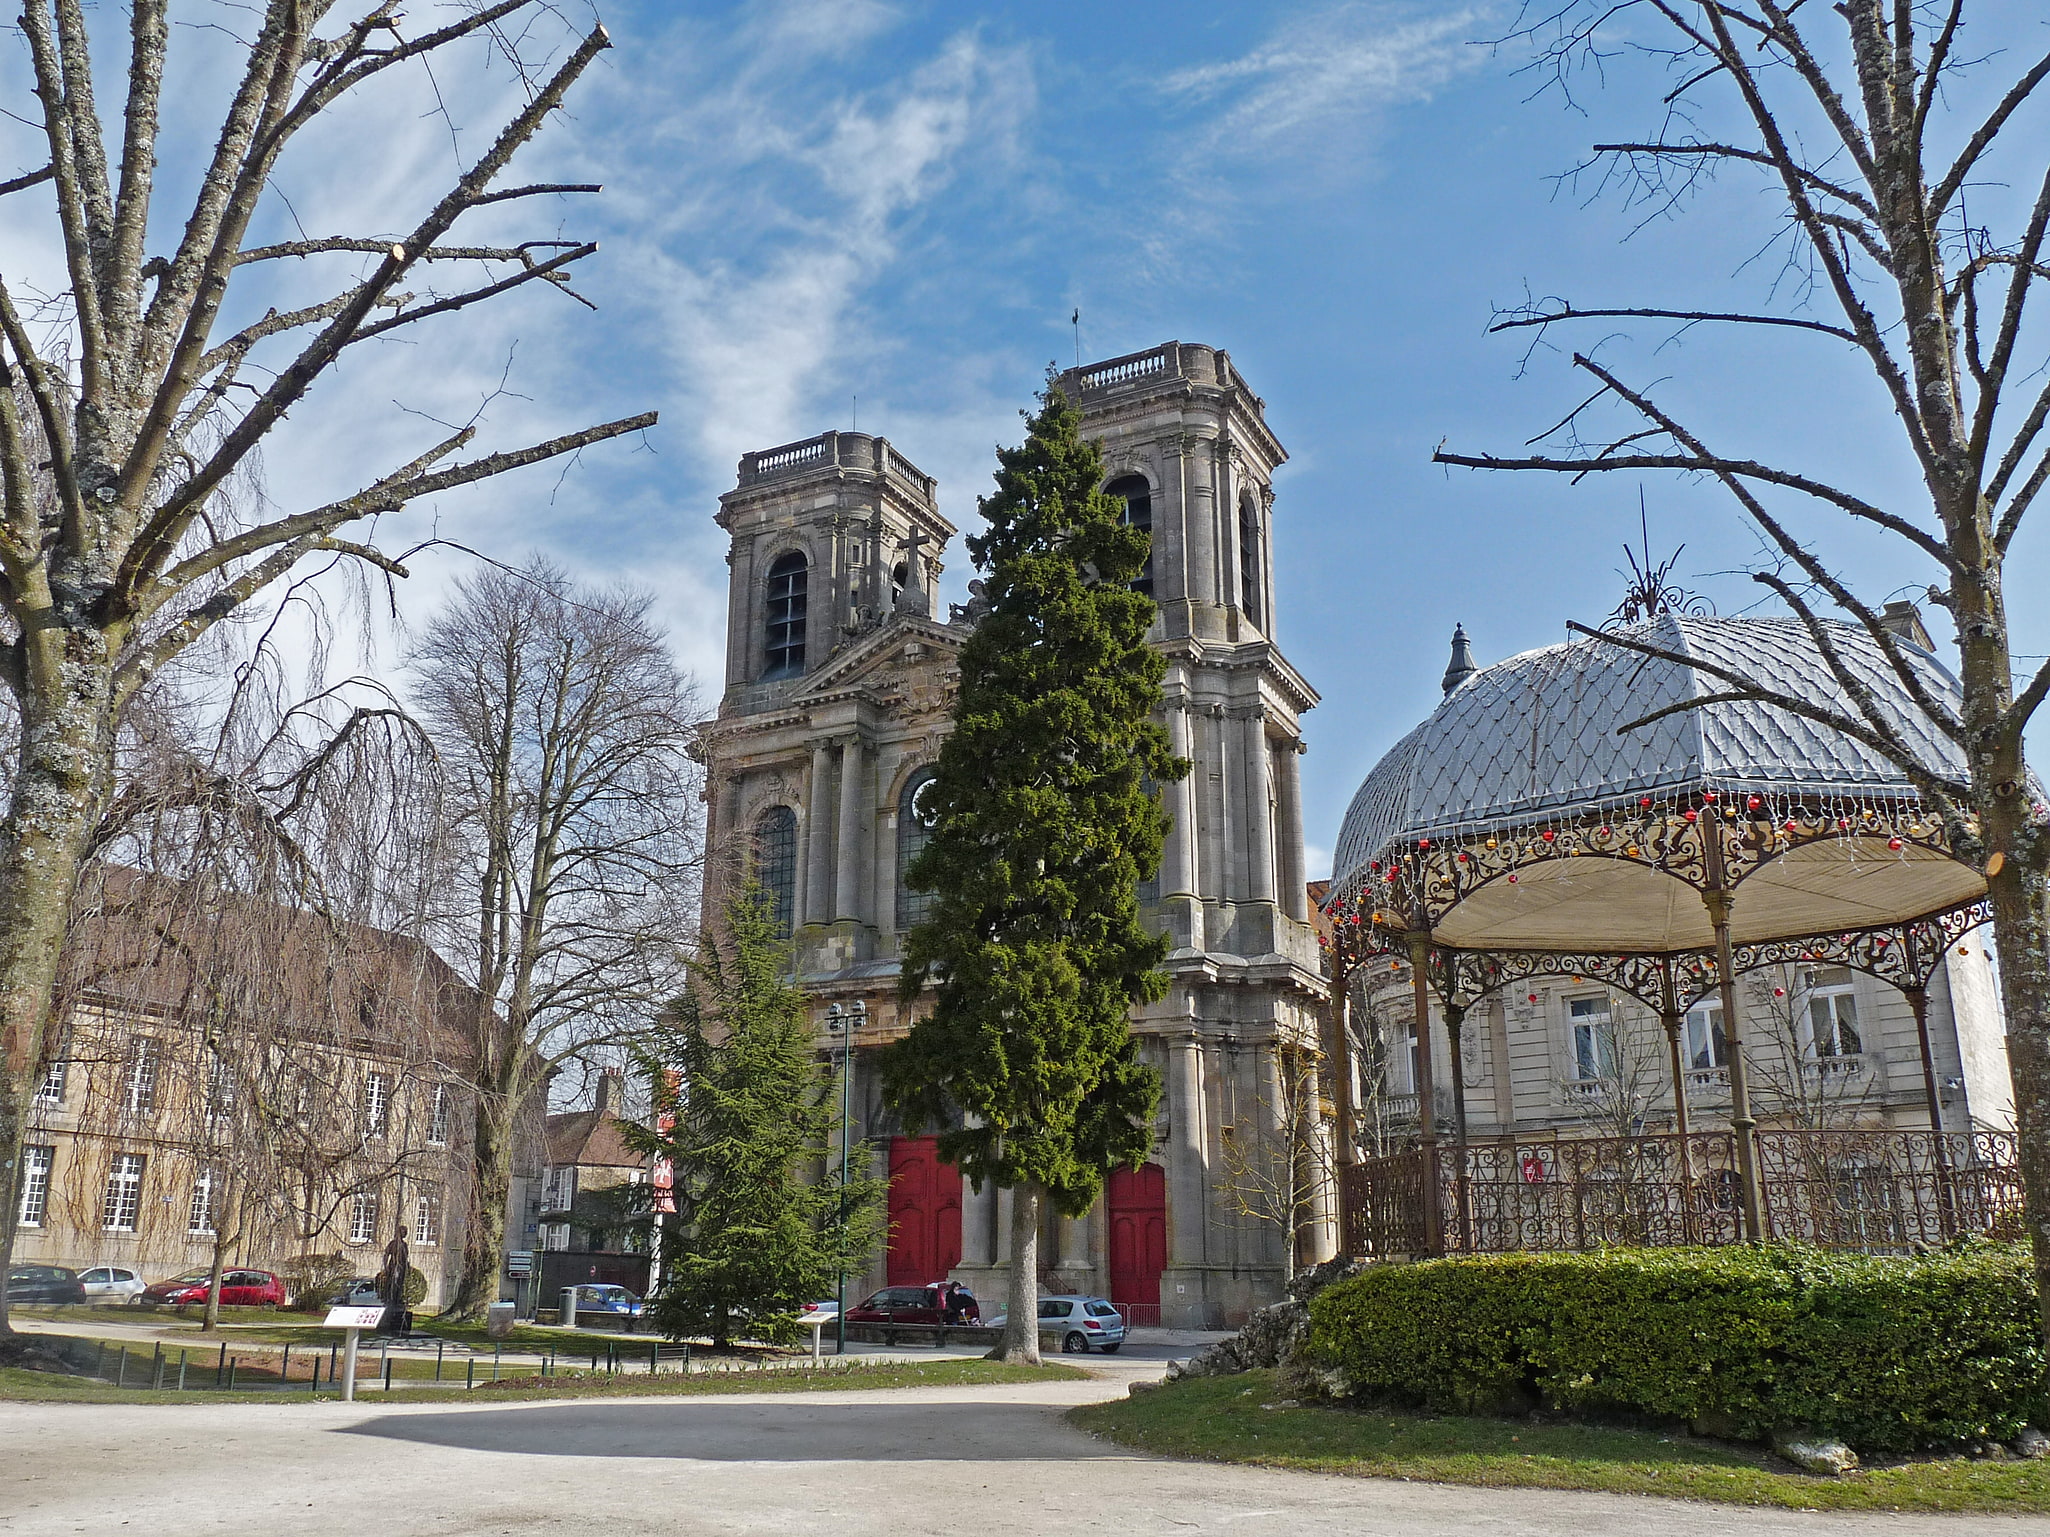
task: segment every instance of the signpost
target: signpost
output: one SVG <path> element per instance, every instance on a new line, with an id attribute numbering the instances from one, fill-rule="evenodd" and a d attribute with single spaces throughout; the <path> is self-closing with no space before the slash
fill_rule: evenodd
<path id="1" fill-rule="evenodd" d="M 359 1336 L 361 1329 L 378 1327 L 385 1313 L 385 1306 L 381 1304 L 359 1306 L 338 1306 L 331 1308 L 324 1322 L 324 1327 L 345 1329 L 344 1361 L 341 1379 L 341 1396 L 344 1402 L 354 1400 Z"/>

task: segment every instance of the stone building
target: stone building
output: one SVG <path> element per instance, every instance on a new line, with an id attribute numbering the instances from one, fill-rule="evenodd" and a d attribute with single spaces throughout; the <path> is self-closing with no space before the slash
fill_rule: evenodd
<path id="1" fill-rule="evenodd" d="M 1283 1142 L 1291 1069 L 1316 1043 L 1324 990 L 1306 896 L 1298 771 L 1299 719 L 1319 698 L 1273 642 L 1272 473 L 1286 459 L 1256 396 L 1221 349 L 1175 342 L 1062 375 L 1106 459 L 1106 488 L 1154 538 L 1145 584 L 1160 608 L 1151 639 L 1168 660 L 1163 721 L 1193 774 L 1165 792 L 1172 822 L 1159 879 L 1141 892 L 1146 917 L 1171 936 L 1169 995 L 1134 1012 L 1133 1026 L 1165 1086 L 1153 1157 L 1142 1169 L 1115 1173 L 1099 1206 L 1083 1219 L 1051 1219 L 1040 1250 L 1051 1284 L 1128 1303 L 1141 1320 L 1198 1326 L 1232 1321 L 1278 1293 L 1287 1273 L 1282 1232 L 1234 1182 L 1247 1148 Z M 941 618 L 931 597 L 953 527 L 937 512 L 934 483 L 885 438 L 833 432 L 744 456 L 716 517 L 731 538 L 728 645 L 724 697 L 702 736 L 713 847 L 749 856 L 793 936 L 796 973 L 824 1020 L 829 1004 L 866 1006 L 856 1041 L 854 1129 L 891 1177 L 892 1241 L 866 1281 L 905 1284 L 951 1275 L 985 1296 L 1001 1285 L 1008 1221 L 1000 1191 L 967 1189 L 926 1137 L 906 1137 L 885 1113 L 864 1056 L 908 1027 L 895 993 L 902 939 L 927 900 L 901 878 L 925 838 L 918 798 L 950 723 L 959 649 L 973 627 L 976 599 Z M 1301 1257 L 1320 1257 L 1331 1242 L 1329 1203 L 1320 1187 Z"/>

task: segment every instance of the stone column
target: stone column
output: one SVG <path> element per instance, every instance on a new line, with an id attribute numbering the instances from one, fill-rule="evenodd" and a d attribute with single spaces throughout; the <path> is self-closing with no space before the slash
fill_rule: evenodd
<path id="1" fill-rule="evenodd" d="M 962 1194 L 962 1267 L 985 1270 L 996 1264 L 996 1221 L 997 1193 L 995 1185 L 985 1183 L 979 1192 L 971 1181 L 964 1179 Z"/>
<path id="2" fill-rule="evenodd" d="M 1208 1196 L 1208 1166 L 1203 1105 L 1201 1044 L 1194 1031 L 1171 1039 L 1168 1089 L 1170 1114 L 1169 1264 L 1173 1267 L 1201 1266 L 1205 1261 Z"/>
<path id="3" fill-rule="evenodd" d="M 840 785 L 834 918 L 844 921 L 861 922 L 860 878 L 866 863 L 862 856 L 863 803 L 866 780 L 866 752 L 859 734 L 842 743 L 840 755 Z"/>
<path id="4" fill-rule="evenodd" d="M 1245 767 L 1240 801 L 1246 825 L 1245 845 L 1248 868 L 1245 889 L 1247 899 L 1258 903 L 1275 901 L 1274 829 L 1271 802 L 1270 774 L 1272 758 L 1267 742 L 1262 710 L 1256 705 L 1243 722 L 1242 750 Z"/>
<path id="5" fill-rule="evenodd" d="M 808 923 L 831 921 L 833 900 L 829 877 L 832 846 L 833 819 L 830 800 L 832 749 L 829 743 L 820 742 L 813 747 L 807 796 L 804 888 L 799 921 Z"/>
<path id="6" fill-rule="evenodd" d="M 1282 743 L 1278 756 L 1278 794 L 1281 883 L 1280 903 L 1283 911 L 1292 918 L 1307 921 L 1308 901 L 1304 863 L 1303 824 L 1299 767 L 1301 746 L 1299 738 Z"/>
<path id="7" fill-rule="evenodd" d="M 1201 769 L 1194 764 L 1187 703 L 1172 700 L 1165 709 L 1172 752 L 1179 757 L 1192 760 L 1191 773 L 1166 789 L 1165 808 L 1173 821 L 1164 843 L 1160 884 L 1163 895 L 1192 894 L 1195 890 L 1196 845 L 1195 840 L 1195 781 Z"/>

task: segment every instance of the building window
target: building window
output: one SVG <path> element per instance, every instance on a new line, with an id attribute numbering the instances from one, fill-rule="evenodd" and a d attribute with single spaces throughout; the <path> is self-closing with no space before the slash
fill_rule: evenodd
<path id="1" fill-rule="evenodd" d="M 51 1146 L 29 1146 L 24 1149 L 22 1185 L 18 1221 L 20 1227 L 33 1228 L 41 1227 L 46 1217 L 55 1149 Z"/>
<path id="2" fill-rule="evenodd" d="M 550 1166 L 545 1172 L 543 1197 L 544 1209 L 551 1211 L 567 1211 L 574 1203 L 577 1191 L 577 1168 L 573 1165 Z"/>
<path id="3" fill-rule="evenodd" d="M 124 1153 L 115 1155 L 109 1173 L 103 1209 L 103 1229 L 109 1232 L 132 1233 L 136 1231 L 140 1207 L 140 1194 L 146 1159 L 142 1154 Z"/>
<path id="4" fill-rule="evenodd" d="M 778 935 L 786 938 L 793 930 L 797 860 L 797 815 L 791 807 L 777 806 L 766 810 L 756 821 L 754 839 L 755 874 L 769 904 L 773 924 Z"/>
<path id="5" fill-rule="evenodd" d="M 1698 1003 L 1686 1014 L 1686 1057 L 1690 1069 L 1697 1071 L 1717 1070 L 1727 1066 L 1726 1043 L 1722 1022 L 1722 1008 L 1720 1000 Z"/>
<path id="6" fill-rule="evenodd" d="M 214 1169 L 201 1169 L 195 1177 L 189 1210 L 188 1233 L 194 1236 L 214 1236 L 216 1227 L 219 1175 Z"/>
<path id="7" fill-rule="evenodd" d="M 414 1242 L 421 1247 L 439 1247 L 442 1235 L 442 1201 L 439 1192 L 422 1192 L 416 1198 L 414 1217 Z"/>
<path id="8" fill-rule="evenodd" d="M 373 1072 L 366 1075 L 364 1101 L 365 1136 L 375 1138 L 384 1136 L 388 1130 L 390 1087 L 390 1077 L 383 1073 Z"/>
<path id="9" fill-rule="evenodd" d="M 34 1103 L 37 1108 L 61 1108 L 65 1100 L 68 1075 L 68 1063 L 64 1061 L 53 1061 L 48 1066 L 34 1096 Z"/>
<path id="10" fill-rule="evenodd" d="M 1807 1005 L 1812 1050 L 1817 1059 L 1859 1056 L 1862 1052 L 1862 1041 L 1858 1028 L 1854 993 L 1851 983 L 1815 987 L 1808 996 Z"/>
<path id="11" fill-rule="evenodd" d="M 920 769 L 911 777 L 900 796 L 897 823 L 897 871 L 896 926 L 900 933 L 906 932 L 928 916 L 934 900 L 930 892 L 914 890 L 909 884 L 907 873 L 913 861 L 930 840 L 933 816 L 930 793 L 935 780 L 933 769 Z"/>
<path id="12" fill-rule="evenodd" d="M 145 1115 L 153 1111 L 157 1076 L 157 1042 L 151 1037 L 136 1037 L 131 1045 L 124 1092 L 125 1111 L 131 1118 Z"/>
<path id="13" fill-rule="evenodd" d="M 379 1198 L 375 1192 L 359 1191 L 352 1198 L 348 1243 L 355 1245 L 365 1245 L 373 1242 L 376 1236 L 379 1205 Z"/>
<path id="14" fill-rule="evenodd" d="M 808 595 L 808 564 L 804 554 L 792 551 L 778 557 L 769 568 L 766 592 L 765 631 L 765 678 L 795 677 L 804 672 L 806 649 L 806 622 Z"/>
<path id="15" fill-rule="evenodd" d="M 437 1084 L 433 1086 L 426 1142 L 434 1147 L 447 1145 L 450 1127 L 450 1101 L 448 1084 Z"/>
<path id="16" fill-rule="evenodd" d="M 207 1132 L 213 1137 L 225 1131 L 233 1101 L 234 1079 L 229 1065 L 217 1056 L 209 1059 L 206 1107 Z"/>
<path id="17" fill-rule="evenodd" d="M 1263 576 L 1262 545 L 1259 515 L 1249 495 L 1241 501 L 1239 519 L 1239 556 L 1241 583 L 1241 606 L 1246 618 L 1256 627 L 1263 626 Z"/>
<path id="18" fill-rule="evenodd" d="M 1575 1073 L 1577 1081 L 1586 1082 L 1616 1078 L 1618 1069 L 1615 1031 L 1609 1003 L 1606 998 L 1578 998 L 1569 1001 Z"/>
<path id="19" fill-rule="evenodd" d="M 1151 500 L 1150 486 L 1142 475 L 1128 475 L 1115 480 L 1105 487 L 1106 494 L 1124 500 L 1125 506 L 1122 521 L 1129 526 L 1152 533 Z M 1151 547 L 1140 577 L 1131 582 L 1132 589 L 1150 597 L 1154 596 L 1154 565 Z"/>

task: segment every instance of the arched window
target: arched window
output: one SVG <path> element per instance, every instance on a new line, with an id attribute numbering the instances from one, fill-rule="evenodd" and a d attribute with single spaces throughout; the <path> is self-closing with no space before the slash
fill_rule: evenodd
<path id="1" fill-rule="evenodd" d="M 765 811 L 757 818 L 754 828 L 754 874 L 768 900 L 774 925 L 779 936 L 788 937 L 793 928 L 797 861 L 797 815 L 789 806 L 776 806 Z"/>
<path id="2" fill-rule="evenodd" d="M 765 678 L 781 678 L 801 675 L 805 667 L 808 564 L 804 554 L 792 550 L 778 557 L 770 566 L 767 580 L 765 622 Z"/>
<path id="3" fill-rule="evenodd" d="M 897 872 L 896 927 L 903 934 L 928 916 L 933 898 L 930 893 L 912 890 L 905 876 L 911 864 L 926 845 L 931 832 L 932 814 L 927 795 L 935 777 L 934 772 L 929 768 L 919 770 L 907 782 L 900 796 L 897 823 Z"/>
<path id="4" fill-rule="evenodd" d="M 1150 486 L 1143 476 L 1134 474 L 1121 477 L 1105 486 L 1106 494 L 1125 501 L 1124 523 L 1152 533 Z M 1139 577 L 1131 584 L 1133 589 L 1150 597 L 1154 595 L 1154 568 L 1152 551 L 1149 547 L 1146 563 Z"/>
<path id="5" fill-rule="evenodd" d="M 1248 496 L 1241 499 L 1239 518 L 1239 551 L 1241 582 L 1241 607 L 1247 619 L 1255 626 L 1264 627 L 1263 611 L 1262 546 L 1259 515 L 1252 498 Z"/>

